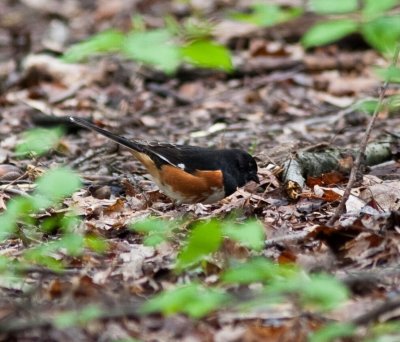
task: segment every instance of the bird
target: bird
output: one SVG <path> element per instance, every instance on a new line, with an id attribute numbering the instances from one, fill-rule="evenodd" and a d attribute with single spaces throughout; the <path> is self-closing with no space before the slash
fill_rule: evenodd
<path id="1" fill-rule="evenodd" d="M 194 204 L 198 203 L 207 204 L 215 203 L 232 194 L 239 188 L 251 181 L 259 183 L 257 162 L 249 153 L 240 149 L 217 149 L 187 145 L 181 145 L 159 142 L 150 142 L 138 140 L 130 140 L 99 127 L 81 118 L 70 116 L 70 121 L 77 125 L 96 132 L 129 149 L 135 158 L 143 164 L 152 179 L 163 193 L 173 200 L 180 204 Z"/>

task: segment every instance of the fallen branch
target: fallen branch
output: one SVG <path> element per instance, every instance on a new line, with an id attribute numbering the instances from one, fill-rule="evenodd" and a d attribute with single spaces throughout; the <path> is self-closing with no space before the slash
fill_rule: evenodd
<path id="1" fill-rule="evenodd" d="M 288 235 L 281 236 L 274 238 L 267 239 L 265 242 L 265 247 L 268 248 L 272 247 L 278 244 L 285 242 L 296 242 L 300 240 L 303 240 L 310 233 L 307 231 L 303 231 L 296 233 L 292 233 Z"/>
<path id="2" fill-rule="evenodd" d="M 0 321 L 0 333 L 18 333 L 33 329 L 56 327 L 56 322 L 57 314 L 53 312 L 50 314 L 38 314 L 33 318 L 23 318 L 9 317 Z M 113 308 L 106 308 L 108 307 L 100 308 L 99 312 L 94 319 L 100 320 L 103 319 L 112 319 L 130 316 L 135 316 L 136 318 L 139 314 L 138 311 L 139 301 L 134 303 L 121 303 Z M 83 308 L 79 309 L 67 310 L 67 312 L 76 312 L 77 317 Z M 41 313 L 40 309 L 31 311 L 34 312 Z M 62 314 L 65 312 L 61 312 L 58 314 Z"/>
<path id="3" fill-rule="evenodd" d="M 355 325 L 366 325 L 379 319 L 380 316 L 386 313 L 394 310 L 399 308 L 400 306 L 400 296 L 396 296 L 396 297 L 389 299 L 383 303 L 377 306 L 371 310 L 353 319 L 351 323 Z"/>
<path id="4" fill-rule="evenodd" d="M 307 176 L 318 177 L 325 173 L 336 171 L 342 174 L 349 174 L 354 164 L 353 162 L 356 158 L 358 150 L 344 149 L 324 149 L 326 150 L 313 152 L 311 151 L 299 151 L 294 158 L 286 161 L 283 166 L 284 171 L 282 177 L 285 191 L 290 199 L 296 199 L 301 193 L 305 184 Z M 399 140 L 392 136 L 385 136 L 379 141 L 371 143 L 366 147 L 365 156 L 360 162 L 359 167 L 373 166 L 393 159 L 392 146 L 399 144 Z"/>

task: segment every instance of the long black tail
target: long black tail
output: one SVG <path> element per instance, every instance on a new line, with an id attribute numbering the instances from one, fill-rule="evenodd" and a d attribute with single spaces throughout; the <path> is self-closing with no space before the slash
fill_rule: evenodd
<path id="1" fill-rule="evenodd" d="M 99 127 L 85 120 L 75 117 L 69 117 L 70 121 L 82 127 L 95 131 L 104 136 L 116 142 L 117 143 L 134 150 L 140 152 L 145 152 L 145 148 L 140 143 L 126 139 L 110 132 Z"/>

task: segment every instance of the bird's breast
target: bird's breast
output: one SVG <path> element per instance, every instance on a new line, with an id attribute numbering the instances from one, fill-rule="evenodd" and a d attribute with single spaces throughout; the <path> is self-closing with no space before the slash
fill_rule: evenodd
<path id="1" fill-rule="evenodd" d="M 157 184 L 162 192 L 181 203 L 203 203 L 207 204 L 217 202 L 225 197 L 225 192 L 223 184 L 223 175 L 221 170 L 197 171 L 192 174 L 178 168 L 168 165 L 164 165 L 161 167 L 159 180 Z"/>

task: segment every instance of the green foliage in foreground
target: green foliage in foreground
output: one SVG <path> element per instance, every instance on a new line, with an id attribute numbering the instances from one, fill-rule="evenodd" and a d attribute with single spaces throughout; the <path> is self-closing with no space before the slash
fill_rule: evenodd
<path id="1" fill-rule="evenodd" d="M 179 286 L 172 290 L 164 291 L 146 303 L 142 309 L 144 313 L 155 312 L 161 312 L 167 315 L 178 313 L 184 313 L 195 318 L 199 318 L 215 310 L 222 308 L 238 309 L 244 305 L 240 300 L 225 290 L 224 286 L 250 285 L 258 282 L 262 287 L 255 292 L 250 294 L 250 301 L 253 307 L 272 305 L 290 297 L 294 297 L 299 305 L 318 310 L 331 310 L 339 305 L 348 298 L 347 289 L 333 277 L 323 274 L 307 275 L 300 269 L 293 265 L 280 265 L 261 257 L 256 257 L 244 262 L 232 260 L 220 276 L 221 285 L 213 287 L 208 287 L 195 283 Z M 225 238 L 232 239 L 256 253 L 262 249 L 265 239 L 262 223 L 252 220 L 240 224 L 230 221 L 203 220 L 196 223 L 192 226 L 178 253 L 175 269 L 179 273 L 192 271 L 194 267 L 198 267 L 205 261 L 211 261 L 220 249 Z M 171 238 L 173 229 L 171 223 L 151 218 L 134 224 L 132 228 L 151 237 L 151 242 L 161 242 Z"/>
<path id="2" fill-rule="evenodd" d="M 348 323 L 332 323 L 328 324 L 314 333 L 310 337 L 310 342 L 321 342 L 334 341 L 339 338 L 350 337 L 355 333 L 355 328 L 352 324 Z"/>
<path id="3" fill-rule="evenodd" d="M 0 260 L 0 272 L 18 281 L 18 274 L 31 265 L 38 265 L 62 271 L 64 260 L 55 257 L 55 253 L 60 251 L 64 254 L 72 256 L 80 256 L 86 246 L 98 252 L 104 251 L 107 247 L 105 241 L 93 235 L 84 236 L 76 231 L 79 221 L 73 213 L 62 210 L 58 211 L 61 207 L 64 199 L 80 188 L 81 184 L 79 176 L 69 168 L 63 167 L 56 167 L 48 171 L 36 180 L 34 192 L 22 196 L 16 196 L 7 202 L 7 210 L 0 214 L 0 243 L 10 238 L 20 238 L 27 247 L 17 261 L 4 256 Z M 22 155 L 27 154 L 42 155 L 57 145 L 61 135 L 61 130 L 36 129 L 23 134 L 22 143 L 15 149 Z M 38 244 L 47 235 L 58 235 L 58 238 Z"/>
<path id="4" fill-rule="evenodd" d="M 362 8 L 358 8 L 359 0 L 312 0 L 310 4 L 313 11 L 322 15 L 334 15 L 341 14 L 343 17 L 330 20 L 326 20 L 313 26 L 302 38 L 302 42 L 305 47 L 312 47 L 330 43 L 354 33 L 358 33 L 362 35 L 366 42 L 370 44 L 373 48 L 385 54 L 392 55 L 400 39 L 400 15 L 389 13 L 392 8 L 398 4 L 398 0 L 361 0 Z"/>
<path id="5" fill-rule="evenodd" d="M 244 246 L 248 247 L 256 251 L 262 249 L 265 238 L 264 229 L 261 223 L 256 221 L 250 220 L 242 224 L 237 224 L 229 221 L 209 220 L 204 221 L 200 221 L 193 225 L 192 229 L 177 258 L 176 269 L 181 271 L 185 269 L 199 265 L 203 261 L 205 261 L 220 249 L 224 236 L 238 242 Z M 149 245 L 155 245 L 171 238 L 174 230 L 177 226 L 176 223 L 150 218 L 133 224 L 132 229 L 138 232 L 146 234 L 144 242 Z"/>
<path id="6" fill-rule="evenodd" d="M 177 287 L 171 290 L 164 291 L 144 304 L 142 308 L 143 313 L 160 312 L 166 315 L 178 313 L 184 313 L 194 318 L 202 317 L 215 310 L 222 309 L 240 310 L 271 307 L 290 298 L 296 298 L 296 302 L 305 308 L 321 311 L 331 310 L 342 304 L 348 297 L 348 292 L 345 286 L 334 278 L 325 274 L 307 276 L 304 272 L 292 265 L 277 265 L 263 258 L 255 258 L 243 263 L 229 267 L 222 275 L 223 284 L 232 286 L 257 283 L 261 286 L 255 291 L 248 291 L 246 302 L 228 292 L 221 286 L 207 287 L 194 283 Z"/>

